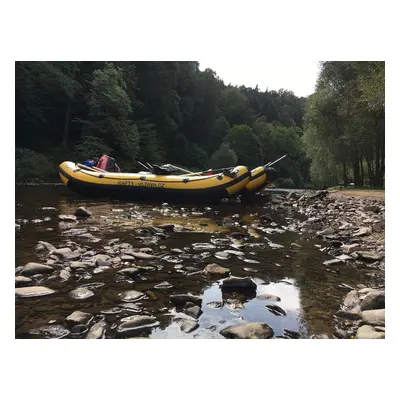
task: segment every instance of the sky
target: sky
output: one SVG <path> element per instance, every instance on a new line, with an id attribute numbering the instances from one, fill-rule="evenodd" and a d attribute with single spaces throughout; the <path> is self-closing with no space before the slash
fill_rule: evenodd
<path id="1" fill-rule="evenodd" d="M 200 70 L 210 68 L 216 72 L 226 85 L 231 84 L 235 86 L 243 85 L 247 87 L 254 87 L 258 84 L 260 91 L 283 89 L 293 91 L 296 96 L 307 96 L 313 93 L 319 70 L 319 61 L 314 61 L 292 62 L 288 61 L 276 62 L 272 61 L 252 62 L 227 60 L 227 61 L 218 60 L 214 61 L 199 61 Z"/>

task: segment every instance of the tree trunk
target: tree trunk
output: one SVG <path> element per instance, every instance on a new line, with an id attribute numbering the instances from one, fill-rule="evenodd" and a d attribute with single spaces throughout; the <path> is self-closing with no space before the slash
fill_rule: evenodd
<path id="1" fill-rule="evenodd" d="M 354 182 L 355 186 L 361 186 L 360 179 L 359 160 L 357 149 L 356 145 L 353 150 L 353 164 Z"/>
<path id="2" fill-rule="evenodd" d="M 360 158 L 360 172 L 361 186 L 365 185 L 364 184 L 364 177 L 363 160 L 363 155 L 361 151 Z"/>
<path id="3" fill-rule="evenodd" d="M 346 187 L 348 184 L 348 180 L 346 168 L 346 163 L 344 162 L 342 163 L 343 169 L 343 182 Z"/>

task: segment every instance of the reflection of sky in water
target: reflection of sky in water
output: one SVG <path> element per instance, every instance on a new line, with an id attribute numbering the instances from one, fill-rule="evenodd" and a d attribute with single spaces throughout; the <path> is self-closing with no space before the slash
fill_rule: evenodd
<path id="1" fill-rule="evenodd" d="M 172 322 L 166 329 L 156 328 L 150 337 L 155 338 L 222 338 L 218 332 L 226 327 L 247 322 L 263 322 L 272 327 L 275 336 L 282 336 L 284 329 L 299 331 L 303 330 L 299 322 L 300 310 L 299 290 L 295 285 L 295 281 L 288 278 L 284 280 L 292 284 L 282 282 L 270 284 L 260 284 L 261 280 L 257 280 L 257 296 L 264 294 L 269 294 L 279 296 L 282 301 L 276 302 L 268 300 L 259 300 L 255 298 L 248 300 L 244 304 L 244 309 L 231 310 L 225 306 L 218 308 L 207 307 L 207 303 L 218 301 L 223 301 L 222 294 L 217 282 L 204 290 L 202 308 L 203 314 L 198 318 L 199 328 L 190 333 L 185 333 L 181 331 L 179 326 L 176 322 Z M 266 307 L 267 304 L 275 304 L 284 309 L 287 315 L 285 316 L 277 316 L 271 313 Z M 229 298 L 235 298 L 225 293 L 225 301 Z"/>

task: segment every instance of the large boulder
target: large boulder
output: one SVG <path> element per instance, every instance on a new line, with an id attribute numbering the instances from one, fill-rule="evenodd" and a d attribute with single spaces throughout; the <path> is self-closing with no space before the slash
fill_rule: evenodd
<path id="1" fill-rule="evenodd" d="M 356 335 L 356 339 L 384 339 L 385 337 L 385 332 L 380 331 L 376 330 L 373 326 L 369 325 L 364 325 L 359 328 L 358 329 Z"/>
<path id="2" fill-rule="evenodd" d="M 231 276 L 223 281 L 222 284 L 222 290 L 233 290 L 238 291 L 242 290 L 244 291 L 249 290 L 254 291 L 258 288 L 257 287 L 256 283 L 248 277 L 243 277 L 245 278 Z"/>
<path id="3" fill-rule="evenodd" d="M 31 286 L 29 287 L 20 287 L 15 289 L 15 295 L 19 297 L 36 297 L 48 295 L 53 294 L 55 291 L 46 287 L 40 286 Z"/>
<path id="4" fill-rule="evenodd" d="M 378 310 L 370 310 L 362 311 L 361 314 L 362 319 L 364 323 L 364 324 L 378 326 L 385 326 L 385 311 L 384 309 L 380 309 Z"/>
<path id="5" fill-rule="evenodd" d="M 361 306 L 361 310 L 363 311 L 367 310 L 384 309 L 385 307 L 385 291 L 379 290 L 372 290 L 368 292 L 368 293 L 362 301 Z"/>

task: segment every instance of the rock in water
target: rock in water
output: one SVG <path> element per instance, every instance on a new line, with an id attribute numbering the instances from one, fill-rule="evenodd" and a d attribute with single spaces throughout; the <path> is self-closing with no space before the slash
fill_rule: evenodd
<path id="1" fill-rule="evenodd" d="M 24 287 L 16 288 L 15 290 L 15 294 L 19 297 L 36 297 L 48 295 L 55 293 L 55 291 L 46 287 L 40 286 L 33 286 L 29 287 Z"/>
<path id="2" fill-rule="evenodd" d="M 149 260 L 158 258 L 157 256 L 150 254 L 149 254 L 142 252 L 138 252 L 128 251 L 130 252 L 125 252 L 125 254 L 130 255 L 137 259 L 142 259 Z"/>
<path id="3" fill-rule="evenodd" d="M 275 315 L 280 316 L 286 316 L 286 312 L 280 307 L 276 305 L 266 305 L 266 306 L 270 312 L 271 312 Z"/>
<path id="4" fill-rule="evenodd" d="M 120 274 L 121 274 L 133 277 L 137 275 L 139 273 L 139 269 L 132 267 L 130 268 L 126 268 L 119 270 L 115 273 Z"/>
<path id="5" fill-rule="evenodd" d="M 122 293 L 119 294 L 119 298 L 120 297 L 122 301 L 127 302 L 133 302 L 138 301 L 142 299 L 146 296 L 145 293 L 134 290 L 129 290 L 131 291 L 126 291 Z"/>
<path id="6" fill-rule="evenodd" d="M 376 252 L 368 251 L 358 251 L 351 254 L 354 255 L 355 258 L 367 261 L 379 261 L 382 257 L 378 254 Z"/>
<path id="7" fill-rule="evenodd" d="M 359 328 L 358 329 L 356 335 L 356 339 L 384 339 L 385 337 L 385 332 L 381 332 L 377 330 L 372 326 L 368 325 L 364 325 Z"/>
<path id="8" fill-rule="evenodd" d="M 33 280 L 29 278 L 24 276 L 16 276 L 15 279 L 15 287 L 20 287 L 29 286 L 29 285 L 32 281 Z"/>
<path id="9" fill-rule="evenodd" d="M 173 304 L 178 306 L 180 305 L 184 305 L 189 302 L 191 302 L 200 306 L 201 306 L 202 300 L 201 296 L 197 296 L 187 293 L 189 294 L 182 294 L 172 295 L 170 296 L 170 300 Z"/>
<path id="10" fill-rule="evenodd" d="M 75 216 L 77 217 L 81 217 L 86 218 L 91 216 L 92 215 L 91 211 L 90 211 L 84 207 L 79 207 L 75 212 Z"/>
<path id="11" fill-rule="evenodd" d="M 269 294 L 262 294 L 256 297 L 258 298 L 256 299 L 261 300 L 265 300 L 274 301 L 278 302 L 281 301 L 281 298 L 277 296 Z"/>
<path id="12" fill-rule="evenodd" d="M 123 336 L 130 333 L 131 334 L 138 330 L 157 326 L 159 324 L 155 317 L 151 316 L 141 315 L 133 315 L 135 316 L 126 317 L 121 320 L 122 323 L 117 327 L 117 333 L 121 336 Z"/>
<path id="13" fill-rule="evenodd" d="M 87 313 L 80 311 L 74 311 L 73 313 L 66 317 L 66 321 L 69 323 L 86 325 L 89 323 L 93 320 L 93 315 L 89 313 Z"/>
<path id="14" fill-rule="evenodd" d="M 189 307 L 185 309 L 185 313 L 191 317 L 197 319 L 202 313 L 202 311 L 200 307 L 195 305 L 191 306 L 193 307 Z"/>
<path id="15" fill-rule="evenodd" d="M 75 299 L 85 299 L 90 297 L 94 295 L 94 294 L 92 291 L 85 288 L 78 288 L 69 292 L 70 296 Z"/>
<path id="16" fill-rule="evenodd" d="M 230 269 L 217 265 L 219 264 L 211 263 L 213 264 L 209 264 L 204 268 L 203 273 L 206 275 L 212 275 L 224 277 L 224 276 L 228 276 L 230 273 Z"/>
<path id="17" fill-rule="evenodd" d="M 379 310 L 370 310 L 362 311 L 361 314 L 362 319 L 365 324 L 377 326 L 385 326 L 385 312 L 384 308 Z"/>
<path id="18" fill-rule="evenodd" d="M 351 290 L 346 296 L 343 302 L 343 308 L 344 310 L 349 312 L 356 313 L 360 312 L 361 308 L 360 307 L 361 302 L 358 295 L 358 291 L 356 290 Z"/>
<path id="19" fill-rule="evenodd" d="M 371 290 L 362 301 L 361 305 L 361 309 L 362 311 L 369 310 L 380 309 L 384 309 L 385 307 L 385 291 L 375 290 Z"/>
<path id="20" fill-rule="evenodd" d="M 24 267 L 21 272 L 22 275 L 26 276 L 30 276 L 38 274 L 48 273 L 52 273 L 54 270 L 54 268 L 48 265 L 32 262 L 28 262 Z"/>
<path id="21" fill-rule="evenodd" d="M 183 318 L 179 318 L 181 319 L 177 319 L 176 321 L 180 327 L 180 330 L 186 333 L 189 333 L 193 331 L 199 327 L 199 324 L 195 321 Z"/>
<path id="22" fill-rule="evenodd" d="M 100 339 L 104 338 L 106 328 L 107 324 L 105 321 L 100 321 L 96 323 L 95 323 L 90 329 L 86 337 L 86 339 Z"/>
<path id="23" fill-rule="evenodd" d="M 242 325 L 231 326 L 220 331 L 221 335 L 228 339 L 267 339 L 272 337 L 274 333 L 271 327 L 265 323 L 257 322 L 250 322 Z"/>
<path id="24" fill-rule="evenodd" d="M 257 287 L 256 283 L 249 278 L 245 277 L 245 278 L 236 277 L 232 276 L 229 278 L 225 279 L 222 283 L 222 290 L 226 289 L 227 290 L 250 290 L 254 291 Z"/>
<path id="25" fill-rule="evenodd" d="M 60 248 L 62 249 L 58 249 L 52 252 L 52 254 L 57 256 L 58 258 L 63 260 L 66 261 L 78 260 L 80 258 L 80 254 L 78 252 L 74 252 L 69 248 Z"/>

